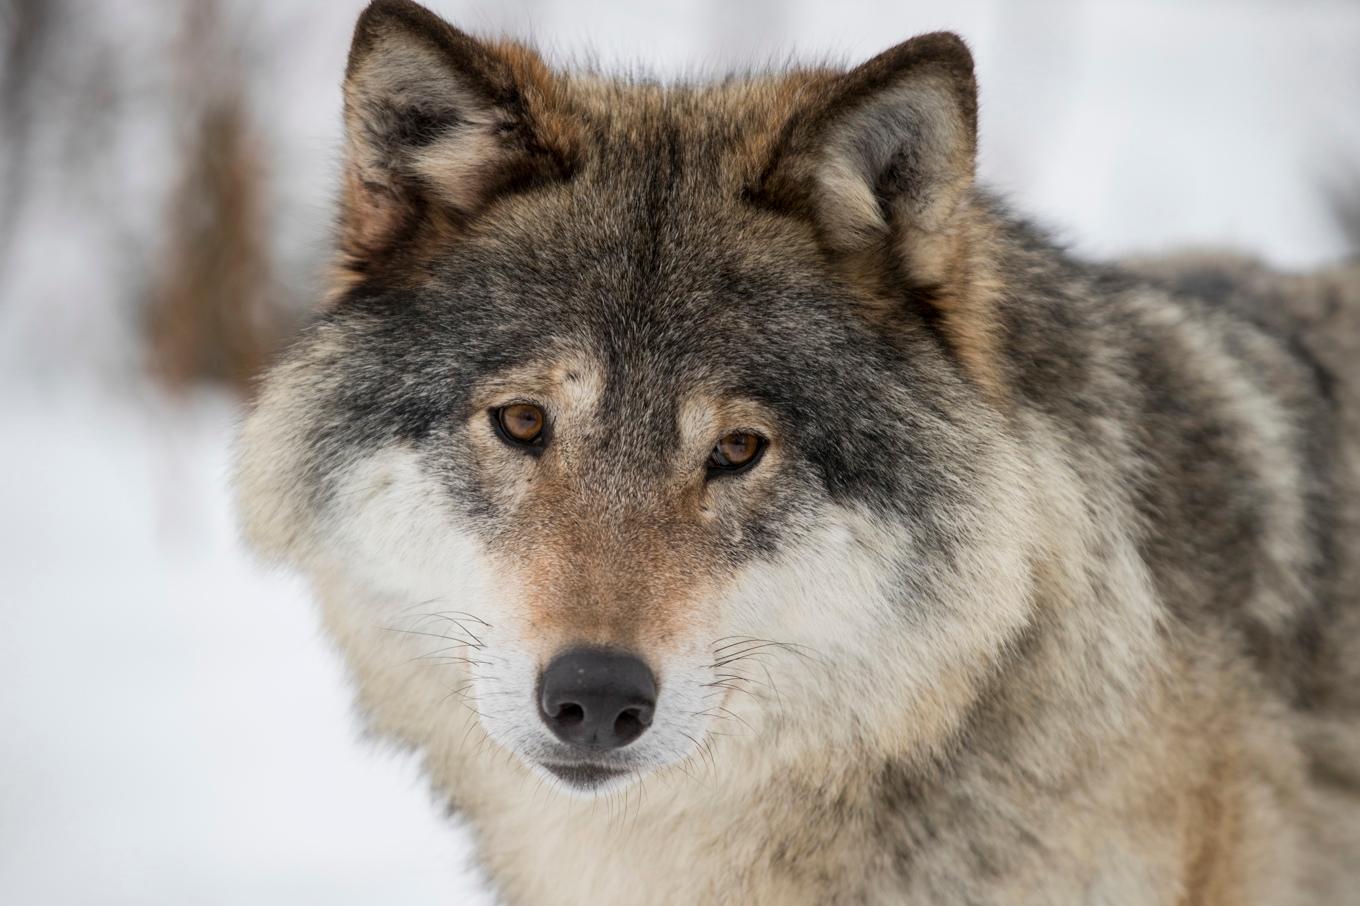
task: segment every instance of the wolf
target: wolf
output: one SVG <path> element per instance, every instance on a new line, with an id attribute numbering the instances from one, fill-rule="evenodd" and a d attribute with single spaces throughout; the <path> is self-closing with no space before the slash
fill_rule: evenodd
<path id="1" fill-rule="evenodd" d="M 257 550 L 307 575 L 373 732 L 417 752 L 436 792 L 471 828 L 483 873 L 505 904 L 1337 904 L 1360 892 L 1360 260 L 1305 274 L 1279 274 L 1249 260 L 1201 254 L 1103 265 L 1076 260 L 976 182 L 978 94 L 968 47 L 951 33 L 919 35 L 854 68 L 807 67 L 677 85 L 552 69 L 528 46 L 471 37 L 411 1 L 377 0 L 359 17 L 344 79 L 345 147 L 335 267 L 324 310 L 263 382 L 241 432 L 235 480 L 243 529 Z"/>

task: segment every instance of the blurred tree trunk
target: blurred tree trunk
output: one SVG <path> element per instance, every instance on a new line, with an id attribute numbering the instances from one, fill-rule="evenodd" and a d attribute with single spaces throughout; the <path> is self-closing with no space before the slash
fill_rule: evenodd
<path id="1" fill-rule="evenodd" d="M 57 0 L 0 0 L 0 260 L 7 250 L 19 212 L 27 174 L 35 110 L 33 85 L 61 5 Z"/>
<path id="2" fill-rule="evenodd" d="M 172 388 L 200 381 L 222 383 L 244 393 L 264 366 L 279 330 L 271 297 L 270 253 L 266 224 L 264 159 L 251 118 L 241 57 L 237 49 L 225 45 L 218 23 L 218 3 L 201 1 L 185 6 L 185 24 L 180 48 L 185 132 L 180 176 L 172 193 L 167 219 L 167 241 L 151 291 L 146 321 L 153 371 Z"/>

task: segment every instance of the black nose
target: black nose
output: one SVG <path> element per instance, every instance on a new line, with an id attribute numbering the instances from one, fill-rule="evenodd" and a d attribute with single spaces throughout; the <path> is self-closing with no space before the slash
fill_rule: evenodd
<path id="1" fill-rule="evenodd" d="M 559 739 L 585 749 L 600 751 L 625 747 L 644 733 L 652 721 L 656 698 L 656 687 L 653 673 L 640 659 L 626 653 L 604 649 L 574 649 L 562 653 L 553 659 L 542 675 L 539 706 L 542 719 Z"/>

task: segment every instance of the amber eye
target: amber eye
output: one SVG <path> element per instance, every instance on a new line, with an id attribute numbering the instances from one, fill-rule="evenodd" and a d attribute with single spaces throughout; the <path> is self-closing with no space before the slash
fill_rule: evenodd
<path id="1" fill-rule="evenodd" d="M 535 405 L 524 403 L 516 403 L 492 410 L 492 417 L 498 433 L 506 442 L 516 446 L 542 446 L 546 418 L 543 410 Z"/>
<path id="2" fill-rule="evenodd" d="M 759 459 L 766 445 L 765 439 L 751 432 L 733 432 L 722 437 L 715 445 L 708 458 L 707 469 L 709 475 L 728 474 L 744 471 L 754 465 Z"/>

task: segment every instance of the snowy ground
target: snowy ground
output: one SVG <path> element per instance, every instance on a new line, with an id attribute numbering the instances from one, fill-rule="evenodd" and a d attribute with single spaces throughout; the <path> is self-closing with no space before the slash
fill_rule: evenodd
<path id="1" fill-rule="evenodd" d="M 321 638 L 299 583 L 258 569 L 237 544 L 222 486 L 234 413 L 227 401 L 202 397 L 182 405 L 85 390 L 40 401 L 1 397 L 6 439 L 0 446 L 0 546 L 6 590 L 0 653 L 0 903 L 22 906 L 201 904 L 479 903 L 464 863 L 465 837 L 442 820 L 409 760 L 360 742 L 349 711 L 339 662 Z"/>
<path id="2" fill-rule="evenodd" d="M 236 543 L 223 481 L 234 414 L 228 400 L 202 396 L 171 404 L 128 377 L 127 325 L 113 325 L 99 287 L 118 276 L 100 239 L 60 194 L 27 218 L 22 250 L 0 276 L 0 577 L 0 903 L 18 905 L 487 903 L 466 863 L 467 836 L 441 819 L 409 760 L 359 742 L 337 660 L 324 643 L 299 583 L 258 569 Z M 1074 2 L 752 3 L 523 2 L 436 5 L 462 26 L 536 36 L 566 59 L 591 46 L 604 63 L 648 61 L 662 73 L 769 57 L 792 46 L 804 57 L 859 58 L 917 31 L 953 26 L 972 40 L 983 86 L 983 173 L 1091 254 L 1113 254 L 1186 242 L 1233 244 L 1297 267 L 1341 253 L 1318 187 L 1341 161 L 1360 162 L 1360 6 L 1351 0 L 1078 3 Z M 281 204 L 281 223 L 301 225 L 293 243 L 320 242 L 338 117 L 338 79 L 355 1 L 258 4 L 295 38 L 273 61 L 276 173 L 293 188 Z"/>

